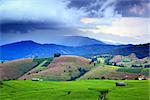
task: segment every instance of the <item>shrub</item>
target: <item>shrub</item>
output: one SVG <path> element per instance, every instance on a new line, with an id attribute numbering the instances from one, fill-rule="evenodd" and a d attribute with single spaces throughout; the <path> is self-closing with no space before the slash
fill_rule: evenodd
<path id="1" fill-rule="evenodd" d="M 130 62 L 130 59 L 126 58 L 122 59 L 123 62 Z"/>
<path id="2" fill-rule="evenodd" d="M 101 79 L 105 79 L 104 75 L 103 77 L 102 75 Z"/>
<path id="3" fill-rule="evenodd" d="M 144 68 L 150 68 L 150 64 L 146 65 L 144 65 Z"/>
<path id="4" fill-rule="evenodd" d="M 54 57 L 60 57 L 62 55 L 60 53 L 56 53 L 55 52 Z"/>
<path id="5" fill-rule="evenodd" d="M 3 83 L 4 82 L 0 81 L 0 85 L 3 85 Z"/>
<path id="6" fill-rule="evenodd" d="M 146 76 L 150 76 L 149 72 L 150 74 L 150 69 L 148 68 L 143 69 L 141 70 L 141 74 L 144 74 Z"/>
<path id="7" fill-rule="evenodd" d="M 81 67 L 78 68 L 78 69 L 80 73 L 80 76 L 84 75 L 88 70 L 85 69 Z"/>

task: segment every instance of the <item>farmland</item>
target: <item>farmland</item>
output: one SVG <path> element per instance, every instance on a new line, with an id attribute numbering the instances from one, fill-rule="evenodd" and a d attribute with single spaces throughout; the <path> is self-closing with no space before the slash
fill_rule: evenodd
<path id="1" fill-rule="evenodd" d="M 40 64 L 35 68 L 30 71 L 30 75 L 28 74 L 26 74 L 19 78 L 20 79 L 32 79 L 34 77 L 40 78 L 44 80 L 55 81 L 61 81 L 70 80 L 74 80 L 78 77 L 79 77 L 86 72 L 90 70 L 90 69 L 94 66 L 89 64 L 89 60 L 85 58 L 77 56 L 63 56 L 65 57 L 61 56 L 63 57 L 55 58 L 46 68 L 41 66 L 45 63 L 45 61 Z M 44 70 L 39 70 L 39 68 L 44 68 Z"/>
<path id="2" fill-rule="evenodd" d="M 150 0 L 0 0 L 0 100 L 150 100 L 150 33 L 149 29 L 150 23 Z"/>
<path id="3" fill-rule="evenodd" d="M 116 87 L 115 84 L 116 80 L 95 80 L 69 81 L 61 82 L 39 81 L 20 81 L 14 80 L 16 81 L 1 81 L 0 84 L 0 91 L 2 91 L 0 94 L 1 99 L 4 100 L 56 100 L 54 99 L 61 100 L 102 100 L 100 99 L 101 95 L 101 91 L 107 91 L 108 89 L 108 93 L 105 97 L 109 100 L 126 100 L 127 97 L 128 99 L 129 100 L 149 100 L 148 96 L 149 90 L 149 81 L 147 80 L 140 81 L 138 80 L 125 80 L 123 81 L 127 83 L 127 86 L 121 87 Z"/>
<path id="4" fill-rule="evenodd" d="M 55 100 L 53 99 L 62 100 L 126 100 L 127 97 L 130 100 L 149 100 L 149 80 L 134 80 L 139 77 L 139 74 L 144 74 L 145 79 L 149 79 L 149 68 L 143 68 L 122 67 L 115 65 L 108 64 L 105 62 L 107 58 L 97 57 L 97 61 L 91 62 L 91 60 L 83 57 L 77 56 L 60 56 L 62 57 L 51 58 L 53 57 L 47 58 L 21 59 L 3 63 L 1 65 L 0 70 L 10 74 L 4 74 L 0 82 L 0 99 L 5 100 Z M 128 86 L 116 87 L 115 82 L 126 82 Z M 130 63 L 125 58 L 126 63 Z M 34 78 L 40 80 L 33 80 Z M 12 71 L 14 73 L 8 73 Z M 5 77 L 9 77 L 6 80 Z"/>
<path id="5" fill-rule="evenodd" d="M 95 56 L 92 58 L 95 59 L 94 57 L 97 57 L 97 60 L 93 62 L 91 62 L 91 59 L 83 58 L 85 57 L 75 56 L 64 56 L 53 58 L 55 57 L 44 58 L 24 59 L 16 60 L 8 62 L 2 63 L 0 69 L 1 67 L 0 71 L 4 72 L 6 73 L 2 73 L 1 77 L 2 79 L 0 80 L 22 79 L 20 80 L 30 80 L 33 78 L 39 78 L 46 81 L 61 81 L 76 80 L 99 79 L 125 79 L 125 77 L 129 79 L 136 79 L 140 74 L 144 75 L 147 80 L 149 77 L 149 73 L 150 69 L 149 68 L 139 67 L 141 68 L 131 67 L 124 67 L 116 65 L 110 64 L 109 64 L 106 62 L 109 56 L 110 55 L 105 55 L 101 56 Z M 130 63 L 129 59 L 131 59 L 133 62 L 136 58 L 136 60 L 141 60 L 141 64 L 146 62 L 147 63 L 150 61 L 146 58 L 142 59 L 138 59 L 135 54 L 134 56 L 133 54 L 128 56 L 128 61 L 122 63 Z M 118 59 L 123 58 L 125 57 L 121 56 L 115 56 L 115 57 L 109 60 L 110 61 L 118 61 Z"/>

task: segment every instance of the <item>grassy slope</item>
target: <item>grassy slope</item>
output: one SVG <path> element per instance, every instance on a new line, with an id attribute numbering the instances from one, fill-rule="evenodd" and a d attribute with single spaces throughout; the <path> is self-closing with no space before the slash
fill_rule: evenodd
<path id="1" fill-rule="evenodd" d="M 115 71 L 119 68 L 117 67 L 111 66 L 113 67 L 109 66 L 109 67 L 106 65 L 103 66 L 105 67 L 98 67 L 94 68 L 90 71 L 85 74 L 78 79 L 80 80 L 93 79 L 97 78 L 95 79 L 102 79 L 100 78 L 105 77 L 107 79 L 123 79 L 127 74 L 130 78 L 128 79 L 135 79 L 137 76 L 137 74 L 130 73 L 124 72 L 119 72 Z"/>
<path id="2" fill-rule="evenodd" d="M 79 70 L 80 68 L 84 70 L 89 70 L 94 66 L 88 63 L 91 62 L 87 59 L 82 57 L 74 56 L 65 56 L 63 57 L 59 57 L 54 59 L 51 64 L 47 67 L 48 68 L 37 73 L 33 73 L 29 75 L 25 75 L 20 78 L 21 79 L 30 79 L 34 77 L 40 78 L 44 80 L 48 80 L 59 81 L 71 80 L 75 78 L 80 76 L 80 74 L 81 74 Z"/>
<path id="3" fill-rule="evenodd" d="M 33 59 L 33 62 L 37 62 L 38 64 L 36 67 L 32 69 L 22 76 L 17 79 L 27 79 L 26 76 L 31 76 L 31 77 L 33 76 L 29 74 L 31 74 L 38 73 L 44 70 L 48 69 L 48 65 L 53 61 L 53 57 L 49 57 L 51 58 L 37 58 Z"/>
<path id="4" fill-rule="evenodd" d="M 47 60 L 44 60 L 43 62 L 39 64 L 36 68 L 38 70 L 43 70 L 47 68 L 48 67 L 43 66 L 46 62 L 47 64 Z"/>
<path id="5" fill-rule="evenodd" d="M 148 82 L 150 81 L 144 80 L 145 81 L 126 80 L 125 83 L 126 81 L 128 85 L 124 87 L 116 87 L 115 84 L 116 81 L 112 80 L 90 80 L 86 81 L 80 81 L 60 82 L 50 82 L 42 81 L 44 82 L 25 81 L 3 81 L 0 85 L 0 94 L 1 100 L 56 100 L 54 99 L 61 100 L 99 100 L 99 95 L 101 94 L 98 92 L 104 89 L 108 89 L 109 91 L 108 95 L 107 96 L 107 100 L 127 100 L 125 99 L 132 100 L 148 100 L 148 92 L 149 94 L 148 87 L 149 89 Z M 68 92 L 71 91 L 71 92 L 69 95 Z"/>
<path id="6" fill-rule="evenodd" d="M 142 74 L 146 76 L 150 76 L 150 68 L 120 68 L 116 71 L 121 72 L 133 73 Z"/>
<path id="7" fill-rule="evenodd" d="M 18 59 L 20 60 L 9 61 L 11 62 L 6 62 L 2 64 L 0 64 L 0 71 L 1 75 L 0 80 L 15 79 L 19 78 L 19 77 L 27 72 L 33 68 L 34 68 L 37 63 L 32 61 L 34 60 L 32 59 Z"/>

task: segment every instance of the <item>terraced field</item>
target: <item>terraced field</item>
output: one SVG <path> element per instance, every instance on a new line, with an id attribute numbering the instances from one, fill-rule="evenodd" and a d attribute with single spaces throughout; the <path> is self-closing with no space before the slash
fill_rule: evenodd
<path id="1" fill-rule="evenodd" d="M 104 96 L 103 95 L 102 93 L 106 92 L 107 93 L 105 98 L 108 100 L 127 100 L 125 99 L 132 100 L 149 100 L 149 83 L 150 81 L 146 80 L 138 81 L 140 80 L 126 80 L 123 82 L 127 83 L 127 86 L 120 87 L 116 87 L 114 83 L 118 81 L 112 80 L 83 80 L 78 81 L 58 82 L 38 81 L 19 81 L 15 80 L 17 81 L 1 81 L 0 84 L 0 96 L 1 100 L 56 100 L 102 100 L 100 99 Z"/>

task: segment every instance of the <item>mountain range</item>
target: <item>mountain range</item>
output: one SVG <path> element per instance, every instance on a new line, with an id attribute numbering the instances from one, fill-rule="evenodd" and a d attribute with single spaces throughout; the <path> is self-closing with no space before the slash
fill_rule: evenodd
<path id="1" fill-rule="evenodd" d="M 72 41 L 71 38 L 63 41 L 68 41 L 67 45 L 70 45 L 70 46 L 59 45 L 55 44 L 42 44 L 31 41 L 24 41 L 8 44 L 0 46 L 1 50 L 0 55 L 0 60 L 12 60 L 22 58 L 32 58 L 36 56 L 39 57 L 48 57 L 53 56 L 54 53 L 60 53 L 63 55 L 76 55 L 80 56 L 89 57 L 94 55 L 107 54 L 118 55 L 118 54 L 126 56 L 132 53 L 134 53 L 138 56 L 136 57 L 143 58 L 149 56 L 149 42 L 148 44 L 136 45 L 112 45 L 106 44 L 100 41 L 92 39 L 85 37 L 72 37 Z M 63 44 L 66 42 L 62 43 Z M 75 40 L 76 38 L 76 42 Z M 72 44 L 72 47 L 71 45 Z"/>
<path id="2" fill-rule="evenodd" d="M 67 46 L 81 46 L 90 45 L 97 44 L 103 45 L 107 44 L 102 41 L 94 39 L 88 37 L 78 36 L 61 36 L 59 39 L 59 43 L 56 44 Z"/>

